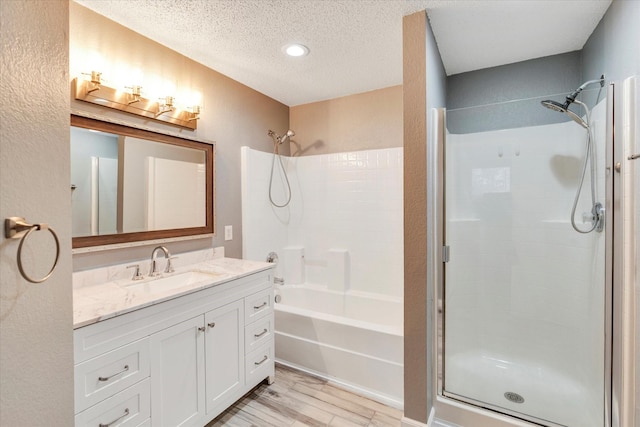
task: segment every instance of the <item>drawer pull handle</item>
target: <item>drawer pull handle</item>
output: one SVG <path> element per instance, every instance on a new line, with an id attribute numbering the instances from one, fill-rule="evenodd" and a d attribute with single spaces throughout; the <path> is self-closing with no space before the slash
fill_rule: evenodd
<path id="1" fill-rule="evenodd" d="M 262 332 L 258 334 L 254 334 L 255 339 L 256 338 L 259 338 L 266 334 L 269 331 L 265 328 Z"/>
<path id="2" fill-rule="evenodd" d="M 265 303 L 264 301 L 261 305 L 257 306 L 252 307 L 256 310 L 260 309 L 266 306 L 267 304 L 266 300 Z"/>
<path id="3" fill-rule="evenodd" d="M 208 327 L 211 328 L 215 327 L 215 322 L 210 322 L 212 323 L 208 323 Z"/>
<path id="4" fill-rule="evenodd" d="M 258 362 L 254 362 L 254 365 L 260 365 L 266 361 L 268 360 L 268 356 L 266 354 L 262 360 Z"/>
<path id="5" fill-rule="evenodd" d="M 119 375 L 129 370 L 129 366 L 127 365 L 125 365 L 123 369 L 124 370 L 122 370 L 107 377 L 98 377 L 98 380 L 102 382 L 104 382 L 109 380 L 115 376 Z"/>
<path id="6" fill-rule="evenodd" d="M 99 423 L 99 427 L 109 427 L 122 419 L 129 415 L 129 410 L 127 407 L 124 412 L 124 414 L 112 421 L 106 424 Z"/>

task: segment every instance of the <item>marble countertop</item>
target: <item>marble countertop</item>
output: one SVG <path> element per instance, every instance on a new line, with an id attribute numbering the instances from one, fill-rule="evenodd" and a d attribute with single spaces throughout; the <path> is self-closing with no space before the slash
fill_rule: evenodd
<path id="1" fill-rule="evenodd" d="M 138 281 L 134 281 L 129 278 L 121 278 L 88 286 L 74 287 L 73 294 L 73 313 L 74 329 L 88 325 L 197 291 L 219 285 L 235 279 L 272 268 L 274 264 L 230 258 L 216 258 L 176 269 L 174 273 L 163 273 L 159 276 Z M 153 282 L 160 279 L 176 276 L 193 271 L 197 272 L 191 280 L 182 285 L 164 290 L 162 285 L 155 287 Z"/>

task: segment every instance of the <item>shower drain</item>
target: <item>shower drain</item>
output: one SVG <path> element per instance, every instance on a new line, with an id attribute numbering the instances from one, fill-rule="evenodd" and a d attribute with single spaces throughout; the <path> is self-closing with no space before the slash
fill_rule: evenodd
<path id="1" fill-rule="evenodd" d="M 508 400 L 514 403 L 523 403 L 525 400 L 522 396 L 514 392 L 506 392 L 505 394 L 504 392 L 504 397 Z"/>

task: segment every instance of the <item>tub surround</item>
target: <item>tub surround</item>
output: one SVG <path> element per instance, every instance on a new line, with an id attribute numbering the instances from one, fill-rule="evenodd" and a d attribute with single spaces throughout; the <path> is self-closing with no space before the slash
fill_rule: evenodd
<path id="1" fill-rule="evenodd" d="M 139 281 L 132 280 L 134 270 L 126 267 L 137 263 L 123 264 L 73 273 L 73 317 L 74 329 L 82 327 L 201 290 L 221 285 L 230 281 L 272 268 L 273 264 L 224 257 L 224 252 L 218 248 L 179 255 L 174 261 L 175 273 L 162 273 L 159 277 L 148 278 L 149 260 L 139 263 L 140 272 L 146 277 Z M 205 278 L 179 287 L 157 291 L 153 289 L 155 280 L 182 274 L 191 271 L 201 272 Z M 159 271 L 164 267 L 164 259 L 159 259 Z M 146 283 L 149 286 L 139 286 Z"/>
<path id="2" fill-rule="evenodd" d="M 280 257 L 282 276 L 287 284 L 294 285 L 308 283 L 327 286 L 331 288 L 379 294 L 391 297 L 403 297 L 403 186 L 402 179 L 403 149 L 399 147 L 376 150 L 355 151 L 322 155 L 283 158 L 283 163 L 288 175 L 292 196 L 291 203 L 285 208 L 273 208 L 269 200 L 269 183 L 273 154 L 243 147 L 241 153 L 243 160 L 242 174 L 243 196 L 243 259 L 263 260 L 274 250 Z M 272 195 L 275 200 L 284 200 L 286 185 L 276 173 L 273 179 Z"/>
<path id="3" fill-rule="evenodd" d="M 402 305 L 403 263 L 402 147 L 284 158 L 283 162 L 291 188 L 291 203 L 285 208 L 273 208 L 269 200 L 270 189 L 274 200 L 283 200 L 287 186 L 276 173 L 272 189 L 269 183 L 273 154 L 242 147 L 243 222 L 243 258 L 262 260 L 272 251 L 280 254 L 274 275 L 284 278 L 284 286 L 276 286 L 281 302 L 276 308 L 276 358 L 279 362 L 327 379 L 349 390 L 397 408 L 403 406 L 403 309 Z"/>

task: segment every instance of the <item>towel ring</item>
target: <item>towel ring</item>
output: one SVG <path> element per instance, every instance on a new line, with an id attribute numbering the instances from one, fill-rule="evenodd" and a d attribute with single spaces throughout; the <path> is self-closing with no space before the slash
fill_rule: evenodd
<path id="1" fill-rule="evenodd" d="M 18 247 L 17 256 L 17 264 L 20 272 L 24 279 L 32 283 L 41 283 L 47 280 L 52 274 L 57 266 L 60 253 L 60 245 L 58 237 L 54 230 L 45 223 L 37 224 L 28 224 L 23 217 L 11 217 L 5 219 L 5 238 L 21 239 Z M 48 230 L 53 236 L 56 246 L 56 254 L 54 262 L 50 270 L 43 278 L 37 279 L 31 278 L 25 271 L 22 264 L 22 248 L 29 235 L 34 231 L 38 231 L 40 230 Z"/>

